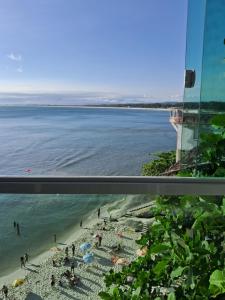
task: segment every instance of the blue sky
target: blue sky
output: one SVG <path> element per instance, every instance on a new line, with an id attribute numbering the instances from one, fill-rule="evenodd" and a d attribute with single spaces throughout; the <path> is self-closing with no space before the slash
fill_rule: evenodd
<path id="1" fill-rule="evenodd" d="M 79 92 L 110 95 L 131 95 L 160 100 L 181 99 L 183 91 L 183 83 L 186 27 L 187 0 L 34 0 L 9 0 L 0 2 L 0 92 L 20 92 L 29 93 L 52 92 L 56 93 L 65 92 L 74 93 Z"/>

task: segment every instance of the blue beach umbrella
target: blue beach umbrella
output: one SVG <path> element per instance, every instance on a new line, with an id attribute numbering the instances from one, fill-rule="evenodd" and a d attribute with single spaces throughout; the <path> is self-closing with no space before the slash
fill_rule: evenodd
<path id="1" fill-rule="evenodd" d="M 91 248 L 91 244 L 86 242 L 86 243 L 81 244 L 80 246 L 80 250 L 84 252 L 85 251 Z"/>
<path id="2" fill-rule="evenodd" d="M 93 253 L 87 253 L 87 254 L 83 256 L 83 261 L 88 264 L 93 262 L 94 258 L 94 257 Z"/>

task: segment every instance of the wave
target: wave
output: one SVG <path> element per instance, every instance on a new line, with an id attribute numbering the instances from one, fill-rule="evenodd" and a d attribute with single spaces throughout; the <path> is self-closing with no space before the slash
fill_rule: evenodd
<path id="1" fill-rule="evenodd" d="M 67 155 L 62 158 L 58 163 L 56 162 L 54 166 L 55 166 L 56 169 L 61 169 L 70 167 L 85 160 L 92 158 L 98 153 L 99 149 L 97 150 L 96 148 L 96 150 L 86 153 L 82 155 L 83 151 L 79 153 L 73 154 L 69 156 Z M 83 150 L 86 151 L 88 150 Z"/>

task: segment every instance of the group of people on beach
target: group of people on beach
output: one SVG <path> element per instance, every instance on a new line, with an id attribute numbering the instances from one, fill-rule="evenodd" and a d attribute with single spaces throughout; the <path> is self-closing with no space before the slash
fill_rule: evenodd
<path id="1" fill-rule="evenodd" d="M 29 257 L 27 253 L 24 253 L 26 254 L 22 257 L 20 257 L 21 268 L 26 266 L 26 262 L 28 262 Z M 20 236 L 21 232 L 20 231 L 20 224 L 15 221 L 13 222 L 13 226 L 15 230 L 17 235 Z M 5 299 L 9 298 L 8 297 L 8 287 L 5 285 L 4 284 L 1 290 L 2 293 Z"/>
<path id="2" fill-rule="evenodd" d="M 75 264 L 74 259 L 72 260 L 74 261 L 70 262 L 69 253 L 69 247 L 66 247 L 65 250 L 65 257 L 63 258 L 63 262 L 64 266 L 69 266 L 70 264 L 70 270 L 67 270 L 63 273 L 62 273 L 60 278 L 58 282 L 58 285 L 62 287 L 63 285 L 63 283 L 62 278 L 65 277 L 68 281 L 70 287 L 72 287 L 76 285 L 80 280 L 78 276 L 75 275 Z M 55 287 L 56 283 L 55 275 L 52 275 L 50 281 L 50 283 L 51 287 Z M 72 256 L 74 257 L 75 255 L 75 247 L 74 242 L 71 246 Z M 58 266 L 55 259 L 52 259 L 53 267 L 57 267 Z"/>
<path id="3" fill-rule="evenodd" d="M 69 249 L 67 246 L 65 249 L 64 265 L 70 265 L 70 266 L 70 270 L 68 270 L 62 274 L 60 279 L 58 283 L 59 286 L 63 286 L 62 277 L 64 277 L 68 280 L 69 284 L 71 287 L 75 285 L 80 281 L 79 277 L 75 275 L 75 263 L 73 260 L 71 264 L 70 264 L 69 253 Z M 29 257 L 28 253 L 25 253 L 24 256 L 20 256 L 20 262 L 21 268 L 26 268 L 26 264 L 28 263 Z M 14 220 L 13 225 L 17 235 L 20 236 L 21 234 L 21 227 L 19 223 L 15 221 Z M 8 287 L 4 284 L 1 290 L 1 291 L 4 296 L 5 299 L 8 299 Z M 51 287 L 55 287 L 56 283 L 55 275 L 51 275 L 50 283 Z M 99 233 L 97 236 L 96 234 L 97 244 L 96 246 L 101 246 L 102 241 L 102 237 Z M 75 254 L 75 247 L 74 242 L 71 246 L 72 255 L 74 258 Z M 100 218 L 101 212 L 100 208 L 98 208 L 97 213 L 97 217 Z M 52 260 L 53 266 L 57 268 L 57 262 L 53 259 Z M 54 238 L 54 242 L 57 243 L 57 238 L 56 234 L 53 235 Z M 80 220 L 80 226 L 82 229 L 83 225 L 83 220 Z M 105 218 L 104 220 L 104 224 L 106 224 Z"/>
<path id="4" fill-rule="evenodd" d="M 15 221 L 13 223 L 14 229 L 15 229 L 18 236 L 20 236 L 20 224 Z"/>
<path id="5" fill-rule="evenodd" d="M 69 286 L 73 287 L 74 286 L 80 281 L 80 278 L 79 277 L 75 275 L 75 263 L 73 260 L 70 264 L 69 252 L 69 246 L 65 247 L 65 256 L 63 259 L 64 266 L 68 266 L 70 265 L 70 270 L 67 270 L 63 273 L 62 273 L 60 278 L 58 282 L 58 285 L 62 287 L 63 285 L 62 277 L 63 278 L 64 277 L 68 280 Z M 55 275 L 52 274 L 50 279 L 50 283 L 51 287 L 55 287 L 56 284 L 56 280 Z M 98 234 L 96 236 L 97 242 L 96 246 L 100 247 L 102 243 L 102 235 Z M 74 258 L 75 254 L 75 247 L 74 242 L 71 246 L 72 255 Z M 58 265 L 55 259 L 52 259 L 52 261 L 53 267 L 57 267 Z M 97 213 L 98 218 L 100 218 L 101 211 L 100 208 L 98 208 Z M 80 226 L 82 229 L 83 225 L 83 220 L 80 220 Z M 56 235 L 54 235 L 54 241 L 56 244 Z M 106 219 L 104 219 L 104 227 L 106 224 Z M 104 229 L 102 230 L 105 230 L 105 226 Z"/>
<path id="6" fill-rule="evenodd" d="M 96 236 L 97 241 L 96 245 L 97 247 L 101 247 L 102 239 L 102 235 L 98 234 Z"/>

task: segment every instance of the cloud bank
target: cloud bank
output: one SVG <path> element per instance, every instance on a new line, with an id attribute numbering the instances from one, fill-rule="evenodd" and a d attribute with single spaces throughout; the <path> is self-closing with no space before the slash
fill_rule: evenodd
<path id="1" fill-rule="evenodd" d="M 16 61 L 22 61 L 22 55 L 20 54 L 16 54 L 12 52 L 6 56 L 11 60 Z"/>
<path id="2" fill-rule="evenodd" d="M 171 102 L 177 102 L 177 98 L 168 98 L 160 99 L 149 97 L 137 95 L 127 95 L 99 92 L 78 92 L 76 93 L 15 93 L 0 93 L 0 105 L 81 105 L 90 105 L 113 104 L 141 103 Z"/>

